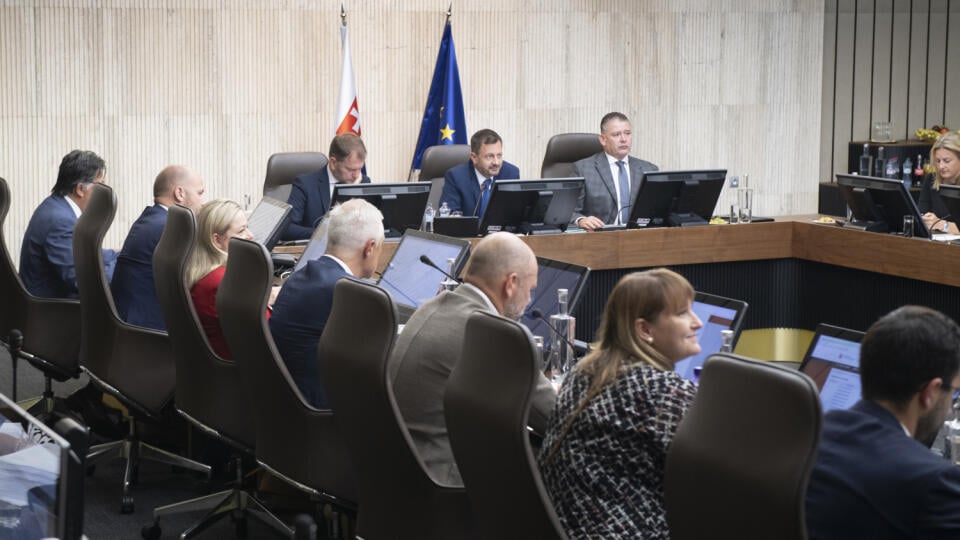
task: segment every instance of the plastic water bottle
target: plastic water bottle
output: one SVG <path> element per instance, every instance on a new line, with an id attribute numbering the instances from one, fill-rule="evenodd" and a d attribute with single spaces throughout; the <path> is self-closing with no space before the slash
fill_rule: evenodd
<path id="1" fill-rule="evenodd" d="M 911 188 L 913 181 L 912 182 L 913 172 L 913 165 L 912 161 L 909 157 L 903 162 L 902 173 L 902 178 L 903 182 L 907 189 Z"/>
<path id="2" fill-rule="evenodd" d="M 558 298 L 558 313 L 550 316 L 549 322 L 555 332 L 550 349 L 550 367 L 554 384 L 560 385 L 564 377 L 574 364 L 575 360 L 575 352 L 570 343 L 574 340 L 576 319 L 568 314 L 568 289 L 561 288 L 557 290 Z"/>
<path id="3" fill-rule="evenodd" d="M 733 347 L 734 333 L 731 329 L 721 330 L 721 343 L 720 352 L 727 353 L 733 353 Z"/>
<path id="4" fill-rule="evenodd" d="M 451 211 L 448 205 L 447 204 L 444 200 L 439 208 L 439 216 L 442 217 L 447 217 L 449 216 Z"/>
<path id="5" fill-rule="evenodd" d="M 431 234 L 434 230 L 433 223 L 434 225 L 434 220 L 435 212 L 431 204 L 428 202 L 425 208 L 423 220 L 423 231 Z"/>
<path id="6" fill-rule="evenodd" d="M 452 290 L 456 289 L 459 284 L 456 280 L 446 276 L 444 278 L 441 282 L 441 286 L 442 290 L 452 291 Z M 452 276 L 454 275 L 456 258 L 447 258 L 447 273 Z"/>

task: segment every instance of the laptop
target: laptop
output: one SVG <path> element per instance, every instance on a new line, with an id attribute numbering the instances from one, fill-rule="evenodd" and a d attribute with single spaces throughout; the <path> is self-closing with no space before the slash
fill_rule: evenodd
<path id="1" fill-rule="evenodd" d="M 290 215 L 292 208 L 290 204 L 265 196 L 250 215 L 248 219 L 248 228 L 254 239 L 263 245 L 268 251 L 273 249 L 279 240 L 281 234 L 291 220 Z"/>
<path id="2" fill-rule="evenodd" d="M 524 325 L 535 335 L 542 337 L 545 351 L 550 350 L 551 343 L 554 337 L 546 322 L 531 315 L 534 310 L 539 310 L 543 317 L 547 319 L 558 312 L 558 301 L 557 290 L 563 288 L 568 289 L 568 314 L 573 312 L 581 296 L 590 273 L 590 268 L 544 257 L 537 257 L 538 267 L 538 282 L 530 303 L 521 320 Z"/>
<path id="3" fill-rule="evenodd" d="M 327 242 L 327 234 L 329 223 L 329 218 L 326 215 L 315 229 L 304 250 L 297 261 L 292 272 L 297 272 L 306 265 L 309 261 L 318 259 L 325 253 Z"/>
<path id="4" fill-rule="evenodd" d="M 721 331 L 730 329 L 734 332 L 734 346 L 739 336 L 742 322 L 748 307 L 746 302 L 701 292 L 695 292 L 693 309 L 703 324 L 699 334 L 700 353 L 676 363 L 675 371 L 683 377 L 692 381 L 696 381 L 695 370 L 699 370 L 709 356 L 720 351 L 721 347 Z"/>
<path id="5" fill-rule="evenodd" d="M 861 399 L 861 385 L 859 373 L 860 344 L 865 333 L 820 323 L 798 370 L 809 377 L 817 384 L 820 394 L 823 413 L 835 409 L 847 409 Z"/>
<path id="6" fill-rule="evenodd" d="M 443 273 L 421 261 L 421 256 L 425 255 L 435 264 L 446 271 L 449 259 L 453 259 L 452 274 L 456 277 L 468 259 L 471 242 L 467 240 L 422 232 L 415 229 L 406 229 L 392 257 L 386 266 L 377 284 L 390 294 L 397 308 L 400 322 L 405 323 L 417 308 L 423 303 L 437 295 L 441 288 L 441 282 L 446 278 Z"/>

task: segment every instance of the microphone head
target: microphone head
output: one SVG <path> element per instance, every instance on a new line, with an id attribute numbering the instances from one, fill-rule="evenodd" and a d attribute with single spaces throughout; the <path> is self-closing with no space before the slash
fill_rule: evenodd
<path id="1" fill-rule="evenodd" d="M 11 345 L 18 347 L 22 345 L 23 340 L 23 336 L 22 332 L 18 329 L 11 329 L 9 335 L 9 341 Z"/>
<path id="2" fill-rule="evenodd" d="M 422 254 L 419 258 L 420 262 L 424 263 L 425 264 L 432 265 L 432 262 L 426 254 Z"/>
<path id="3" fill-rule="evenodd" d="M 538 309 L 534 308 L 536 309 L 534 309 L 530 311 L 530 315 L 535 318 L 540 319 L 544 318 L 542 312 Z"/>

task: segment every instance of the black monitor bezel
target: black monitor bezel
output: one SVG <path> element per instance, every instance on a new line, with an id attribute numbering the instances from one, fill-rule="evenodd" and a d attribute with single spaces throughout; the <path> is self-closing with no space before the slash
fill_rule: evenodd
<path id="1" fill-rule="evenodd" d="M 545 349 L 549 349 L 549 344 L 553 338 L 552 332 L 546 326 L 546 322 L 536 318 L 531 315 L 532 310 L 540 304 L 540 300 L 549 294 L 556 298 L 556 288 L 548 288 L 547 284 L 541 283 L 540 274 L 544 268 L 548 268 L 563 271 L 571 271 L 580 275 L 576 287 L 572 290 L 568 289 L 567 304 L 568 313 L 573 313 L 586 287 L 591 271 L 589 267 L 554 259 L 543 257 L 537 257 L 538 267 L 538 283 L 530 303 L 520 320 L 530 331 L 532 335 L 538 335 L 544 338 Z M 546 312 L 541 309 L 541 315 L 548 319 L 554 313 Z M 544 333 L 537 330 L 543 329 Z"/>
<path id="2" fill-rule="evenodd" d="M 816 328 L 813 336 L 798 369 L 801 373 L 812 358 L 812 355 L 818 341 L 821 336 L 833 337 L 850 341 L 855 341 L 861 344 L 866 332 L 854 330 L 825 323 L 819 323 Z"/>
<path id="3" fill-rule="evenodd" d="M 941 219 L 955 222 L 960 222 L 960 185 L 953 185 L 941 184 L 939 191 L 941 198 L 948 213 L 946 216 L 937 216 Z"/>
<path id="4" fill-rule="evenodd" d="M 498 231 L 504 231 L 525 234 L 529 234 L 543 228 L 550 228 L 565 231 L 576 208 L 584 183 L 583 177 L 569 177 L 565 178 L 498 180 L 494 182 L 486 210 L 480 219 L 479 232 L 481 236 Z M 563 197 L 555 197 L 555 192 L 561 192 Z"/>
<path id="5" fill-rule="evenodd" d="M 281 208 L 283 212 L 279 220 L 276 221 L 269 232 L 263 240 L 254 238 L 258 242 L 262 244 L 268 251 L 273 249 L 279 241 L 281 234 L 287 227 L 291 220 L 292 207 L 289 203 L 265 196 L 260 200 L 248 219 L 248 223 L 253 222 L 253 218 L 258 210 L 265 205 Z"/>
<path id="6" fill-rule="evenodd" d="M 902 180 L 848 174 L 836 173 L 836 180 L 840 191 L 852 213 L 856 223 L 872 223 L 877 222 L 885 224 L 889 232 L 896 234 L 902 234 L 903 216 L 912 214 L 914 221 L 914 228 L 913 235 L 922 238 L 930 238 L 930 233 L 923 221 L 922 216 L 916 203 Z M 876 204 L 870 205 L 860 193 L 867 193 L 872 200 L 874 193 L 896 193 L 900 196 L 893 199 L 902 205 L 894 213 L 886 212 L 878 215 Z"/>
<path id="7" fill-rule="evenodd" d="M 703 169 L 699 170 L 654 171 L 643 172 L 641 184 L 631 202 L 627 228 L 654 228 L 687 225 L 707 225 L 713 214 L 718 200 L 726 181 L 727 169 Z M 698 219 L 688 218 L 685 222 L 677 216 L 684 214 L 694 214 Z"/>
<path id="8" fill-rule="evenodd" d="M 422 225 L 423 215 L 429 198 L 432 182 L 403 182 L 401 183 L 377 183 L 335 184 L 331 199 L 331 208 L 350 199 L 359 198 L 364 199 L 379 209 L 383 215 L 384 230 L 388 236 L 401 236 L 405 231 L 419 229 Z M 386 200 L 399 200 L 403 199 L 400 208 L 402 212 L 400 216 L 394 216 L 392 206 L 397 203 L 384 204 Z"/>

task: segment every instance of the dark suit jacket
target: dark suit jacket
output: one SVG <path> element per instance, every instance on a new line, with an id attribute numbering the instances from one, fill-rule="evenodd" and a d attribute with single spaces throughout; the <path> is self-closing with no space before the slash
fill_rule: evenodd
<path id="1" fill-rule="evenodd" d="M 310 262 L 287 279 L 273 307 L 273 312 L 269 322 L 272 336 L 288 370 L 304 397 L 313 407 L 321 409 L 329 408 L 327 397 L 320 376 L 317 359 L 317 347 L 331 311 L 335 283 L 341 278 L 350 275 L 335 261 L 326 255 Z"/>
<path id="2" fill-rule="evenodd" d="M 71 207 L 64 197 L 57 195 L 49 195 L 36 209 L 29 222 L 22 244 L 19 269 L 20 275 L 26 289 L 34 296 L 53 298 L 77 298 L 79 294 L 77 285 L 72 244 L 73 232 L 77 219 Z M 103 253 L 105 270 L 108 280 L 111 279 L 117 255 L 114 250 L 104 249 Z"/>
<path id="3" fill-rule="evenodd" d="M 478 202 L 480 198 L 481 191 L 472 160 L 449 169 L 444 176 L 444 183 L 440 201 L 448 204 L 451 212 L 458 211 L 462 212 L 464 216 L 476 216 L 479 207 Z M 520 174 L 518 167 L 504 160 L 499 174 L 493 180 L 520 179 Z"/>
<path id="4" fill-rule="evenodd" d="M 571 224 L 575 224 L 580 217 L 589 216 L 594 216 L 600 219 L 606 224 L 613 224 L 620 209 L 617 204 L 615 178 L 612 177 L 608 159 L 604 151 L 576 162 L 574 165 L 578 175 L 584 177 L 584 188 L 580 195 L 577 206 L 572 217 Z M 659 170 L 657 166 L 652 163 L 632 157 L 628 157 L 631 186 L 631 195 L 630 200 L 632 201 L 640 187 L 643 172 Z"/>
<path id="5" fill-rule="evenodd" d="M 848 410 L 834 410 L 825 415 L 822 437 L 806 496 L 806 518 L 809 539 L 870 539 L 875 540 L 924 538 L 960 539 L 960 468 L 935 455 L 926 447 L 905 433 L 897 418 L 873 402 L 861 401 Z"/>
<path id="6" fill-rule="evenodd" d="M 119 316 L 128 323 L 144 327 L 166 331 L 165 321 L 155 288 L 152 262 L 153 254 L 165 227 L 168 211 L 158 203 L 146 208 L 132 226 L 118 256 L 116 266 L 111 284 L 111 289 Z"/>
<path id="7" fill-rule="evenodd" d="M 291 220 L 282 236 L 282 240 L 294 240 L 310 238 L 317 224 L 330 208 L 330 185 L 327 167 L 318 171 L 297 176 L 292 183 L 290 195 L 287 202 L 292 205 Z M 370 177 L 363 176 L 360 183 L 371 183 Z"/>
<path id="8" fill-rule="evenodd" d="M 390 359 L 388 368 L 397 404 L 418 452 L 432 478 L 442 484 L 458 486 L 463 485 L 450 445 L 443 409 L 443 397 L 447 381 L 460 359 L 466 322 L 470 315 L 477 311 L 490 311 L 480 290 L 461 284 L 455 291 L 443 293 L 423 304 L 411 317 L 398 338 Z M 540 434 L 544 433 L 556 399 L 556 393 L 550 383 L 542 374 L 531 399 L 529 425 Z"/>

